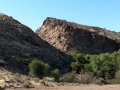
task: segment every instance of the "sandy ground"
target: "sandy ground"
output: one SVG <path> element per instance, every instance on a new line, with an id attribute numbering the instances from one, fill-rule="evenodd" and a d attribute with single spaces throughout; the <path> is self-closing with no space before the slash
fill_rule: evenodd
<path id="1" fill-rule="evenodd" d="M 21 88 L 11 89 L 4 89 L 7 90 L 120 90 L 120 84 L 116 84 L 118 85 L 101 85 L 103 86 L 97 85 L 86 85 L 72 86 L 66 86 L 68 85 L 62 86 L 58 86 L 50 87 L 40 86 L 33 88 L 28 88 L 30 89 L 25 88 Z"/>

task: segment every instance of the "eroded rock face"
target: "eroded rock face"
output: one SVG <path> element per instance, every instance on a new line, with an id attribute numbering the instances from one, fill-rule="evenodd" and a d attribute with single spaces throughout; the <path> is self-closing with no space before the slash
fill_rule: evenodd
<path id="1" fill-rule="evenodd" d="M 11 17 L 8 16 L 3 14 L 1 15 L 0 13 L 0 60 L 4 60 L 6 63 L 6 69 L 8 69 L 17 72 L 23 73 L 27 73 L 28 69 L 28 65 L 32 60 L 37 59 L 50 64 L 52 68 L 58 68 L 64 72 L 64 69 L 68 68 L 72 60 L 69 56 L 57 49 L 52 46 L 45 41 L 43 40 L 37 35 L 28 27 L 22 24 L 16 20 Z"/>
<path id="2" fill-rule="evenodd" d="M 46 41 L 55 47 L 59 49 L 64 52 L 71 52 L 75 51 L 87 54 L 98 54 L 108 52 L 112 52 L 118 50 L 120 47 L 120 46 L 119 42 L 120 38 L 118 38 L 120 34 L 118 33 L 113 32 L 105 30 L 101 28 L 97 27 L 93 27 L 81 25 L 70 22 L 64 21 L 66 20 L 61 20 L 53 18 L 48 17 L 45 21 L 44 21 L 42 26 L 36 30 L 36 34 L 44 40 Z M 112 35 L 114 36 L 116 35 L 117 38 L 116 38 L 112 39 L 112 36 Z M 115 39 L 117 40 L 115 41 L 114 39 Z M 110 34 L 112 34 L 111 36 Z"/>

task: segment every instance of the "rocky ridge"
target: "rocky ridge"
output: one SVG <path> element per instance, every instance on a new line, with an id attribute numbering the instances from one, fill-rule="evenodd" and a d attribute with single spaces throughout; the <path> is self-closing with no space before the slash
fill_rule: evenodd
<path id="1" fill-rule="evenodd" d="M 42 26 L 36 30 L 36 34 L 44 40 L 51 44 L 52 45 L 57 48 L 64 52 L 71 52 L 76 51 L 74 52 L 79 52 L 87 54 L 98 54 L 108 52 L 112 52 L 118 50 L 120 47 L 120 33 L 107 30 L 106 30 L 103 28 L 96 27 L 83 25 L 78 24 L 71 22 L 67 22 L 66 20 L 62 20 L 54 18 L 49 17 L 45 19 Z"/>
<path id="2" fill-rule="evenodd" d="M 58 68 L 62 71 L 64 72 L 64 69 L 68 68 L 72 60 L 69 56 L 57 49 L 52 46 L 45 41 L 43 40 L 37 35 L 28 27 L 22 24 L 16 20 L 11 17 L 4 14 L 0 14 L 0 60 L 4 60 L 6 63 L 6 64 L 5 68 L 12 71 L 21 73 L 25 73 L 28 72 L 28 65 L 33 59 L 37 59 L 50 64 L 52 68 Z"/>

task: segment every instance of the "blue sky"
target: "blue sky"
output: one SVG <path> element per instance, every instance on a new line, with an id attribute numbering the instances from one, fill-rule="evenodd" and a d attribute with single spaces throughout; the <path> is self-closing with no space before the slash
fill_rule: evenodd
<path id="1" fill-rule="evenodd" d="M 48 17 L 52 17 L 69 21 L 74 22 L 85 25 L 96 26 L 110 30 L 120 32 L 120 0 L 0 0 L 0 12 L 6 14 L 10 16 L 31 28 L 34 31 L 41 26 L 44 20 Z"/>

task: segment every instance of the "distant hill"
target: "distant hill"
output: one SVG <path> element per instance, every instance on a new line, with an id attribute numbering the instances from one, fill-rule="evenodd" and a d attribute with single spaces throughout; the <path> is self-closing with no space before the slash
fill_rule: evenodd
<path id="1" fill-rule="evenodd" d="M 70 64 L 72 60 L 69 56 L 57 49 L 52 46 L 45 41 L 43 40 L 37 35 L 28 27 L 22 24 L 18 21 L 9 16 L 8 16 L 4 14 L 0 14 L 0 60 L 4 60 L 6 63 L 5 69 L 6 67 L 6 69 L 21 73 L 26 73 L 28 70 L 28 65 L 33 59 L 37 59 L 50 64 L 52 68 L 58 68 L 62 71 L 64 72 L 64 70 L 68 69 Z"/>
<path id="2" fill-rule="evenodd" d="M 109 52 L 117 51 L 120 47 L 120 33 L 107 30 L 103 28 L 90 26 L 82 25 L 71 22 L 67 22 L 66 20 L 62 20 L 54 18 L 49 17 L 44 21 L 42 26 L 36 30 L 36 34 L 44 40 L 46 41 L 58 49 L 59 49 L 64 52 L 74 52 L 72 51 L 80 52 L 86 54 L 98 54 L 102 53 Z"/>

